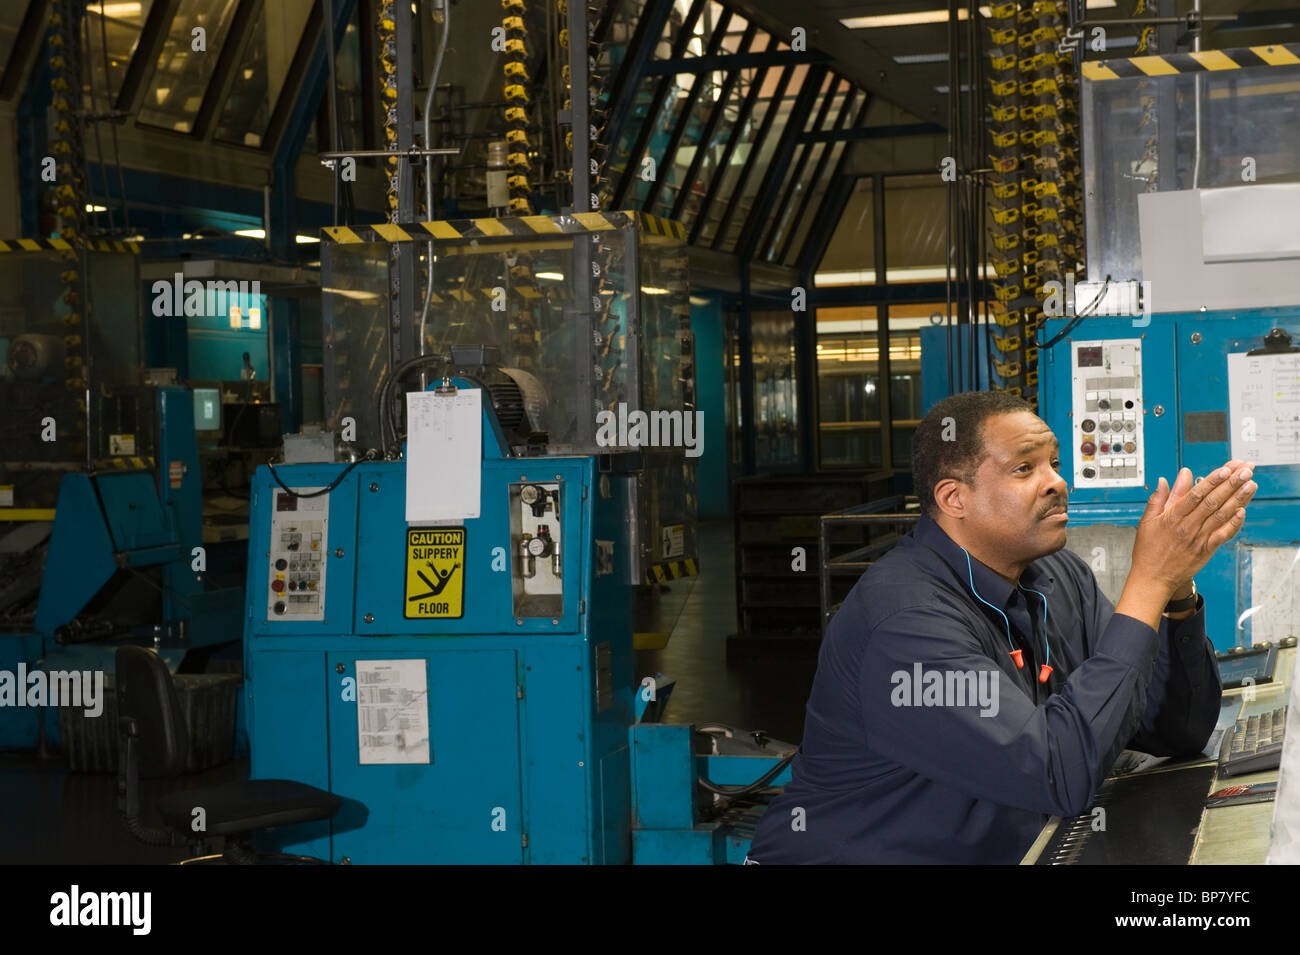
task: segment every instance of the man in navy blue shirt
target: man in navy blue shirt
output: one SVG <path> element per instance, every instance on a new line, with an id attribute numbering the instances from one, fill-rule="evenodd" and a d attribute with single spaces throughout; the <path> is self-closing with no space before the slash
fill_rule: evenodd
<path id="1" fill-rule="evenodd" d="M 1216 724 L 1222 687 L 1192 577 L 1241 526 L 1255 486 L 1248 463 L 1232 461 L 1199 483 L 1183 468 L 1171 489 L 1162 477 L 1142 516 L 1132 554 L 1132 567 L 1117 607 L 1102 594 L 1087 563 L 1065 548 L 1068 486 L 1059 473 L 1059 445 L 1049 428 L 1019 398 L 972 391 L 937 403 L 918 427 L 914 441 L 914 475 L 924 514 L 917 528 L 861 577 L 829 625 L 808 705 L 803 743 L 792 765 L 792 781 L 766 811 L 751 842 L 750 861 L 768 863 L 1018 863 L 1050 816 L 1085 813 L 1107 772 L 1125 747 L 1157 755 L 1193 755 L 1203 748 Z"/>

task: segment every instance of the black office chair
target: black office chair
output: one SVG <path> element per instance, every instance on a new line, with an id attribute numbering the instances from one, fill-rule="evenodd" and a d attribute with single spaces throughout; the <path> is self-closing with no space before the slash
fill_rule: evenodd
<path id="1" fill-rule="evenodd" d="M 223 860 L 231 864 L 253 864 L 263 861 L 322 863 L 313 857 L 254 853 L 248 842 L 253 833 L 278 827 L 333 818 L 343 802 L 339 796 L 308 785 L 287 780 L 261 779 L 182 790 L 164 796 L 156 802 L 165 828 L 146 827 L 140 819 L 139 778 L 175 778 L 187 764 L 189 734 L 172 677 L 165 663 L 156 653 L 140 647 L 124 646 L 116 650 L 116 679 L 120 743 L 117 803 L 127 829 L 139 840 L 150 845 L 192 847 L 199 856 L 186 862 Z M 193 811 L 200 806 L 205 812 L 205 831 L 197 835 L 192 829 Z M 218 855 L 208 854 L 210 840 L 219 836 L 225 839 L 224 851 Z"/>

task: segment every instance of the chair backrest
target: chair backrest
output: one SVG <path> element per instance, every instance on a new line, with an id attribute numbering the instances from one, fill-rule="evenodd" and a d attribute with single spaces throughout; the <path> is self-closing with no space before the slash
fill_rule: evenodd
<path id="1" fill-rule="evenodd" d="M 165 662 L 153 651 L 137 646 L 122 646 L 116 650 L 116 685 L 118 717 L 130 717 L 136 721 L 139 734 L 138 751 L 141 777 L 172 777 L 182 772 L 187 765 L 189 738 L 188 729 L 172 677 Z"/>

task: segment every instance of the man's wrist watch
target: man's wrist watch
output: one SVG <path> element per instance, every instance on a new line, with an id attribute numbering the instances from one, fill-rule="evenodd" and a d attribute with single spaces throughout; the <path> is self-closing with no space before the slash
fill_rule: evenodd
<path id="1" fill-rule="evenodd" d="M 1164 609 L 1163 613 L 1167 614 L 1174 613 L 1179 613 L 1196 609 L 1198 601 L 1198 593 L 1193 579 L 1192 584 L 1192 591 L 1190 595 L 1184 598 L 1169 601 Z"/>

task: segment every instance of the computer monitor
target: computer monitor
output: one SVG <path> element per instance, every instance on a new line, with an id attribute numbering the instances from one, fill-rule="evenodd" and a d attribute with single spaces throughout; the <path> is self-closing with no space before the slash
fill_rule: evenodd
<path id="1" fill-rule="evenodd" d="M 220 388 L 195 388 L 193 392 L 194 400 L 194 418 L 196 431 L 220 433 L 222 428 L 222 409 Z"/>

